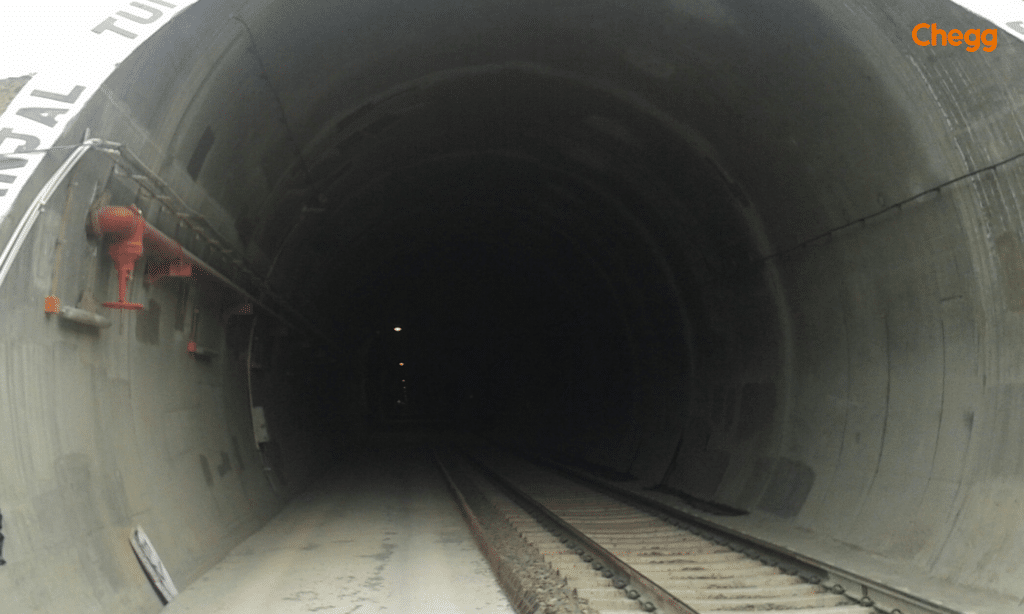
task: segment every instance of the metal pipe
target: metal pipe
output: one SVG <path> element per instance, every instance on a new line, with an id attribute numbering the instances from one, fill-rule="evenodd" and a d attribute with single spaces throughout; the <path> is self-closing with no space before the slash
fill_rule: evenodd
<path id="1" fill-rule="evenodd" d="M 85 325 L 100 328 L 106 328 L 112 325 L 111 320 L 107 318 L 87 310 L 71 307 L 64 306 L 59 309 L 58 313 L 60 317 Z"/>
<path id="2" fill-rule="evenodd" d="M 132 164 L 141 167 L 148 178 L 158 186 L 169 190 L 160 178 L 139 162 L 125 146 L 96 138 L 88 138 L 74 149 L 49 179 L 33 200 L 17 225 L 11 238 L 0 252 L 0 287 L 4 283 L 15 259 L 41 212 L 60 184 L 88 151 L 92 149 L 103 151 L 111 155 L 122 155 L 127 162 L 114 162 L 121 164 Z M 290 323 L 287 318 L 222 274 L 158 230 L 146 223 L 143 229 L 143 239 L 153 244 L 158 252 L 171 255 L 171 259 L 199 266 L 205 272 L 257 305 L 266 313 L 283 322 Z M 298 328 L 336 346 L 329 338 L 288 305 L 273 296 L 265 287 L 262 291 L 279 302 L 292 318 L 302 324 Z M 108 214 L 106 222 L 113 229 L 108 231 L 124 235 L 132 218 L 121 212 Z M 130 267 L 124 274 L 124 287 L 131 271 Z M 124 296 L 119 296 L 119 304 L 128 305 Z M 180 270 L 169 270 L 167 274 L 184 272 Z M 180 202 L 179 198 L 171 192 L 172 196 Z M 95 214 L 93 220 L 95 230 L 96 218 Z M 125 253 L 125 260 L 131 254 Z M 132 269 L 136 259 L 132 259 Z"/>
<path id="3" fill-rule="evenodd" d="M 159 272 L 147 276 L 151 282 L 165 275 L 185 277 L 191 275 L 193 265 L 244 297 L 266 313 L 282 322 L 290 323 L 283 315 L 221 273 L 163 233 L 146 222 L 137 207 L 104 206 L 92 212 L 89 225 L 96 234 L 111 233 L 123 236 L 121 240 L 110 247 L 110 254 L 119 267 L 119 301 L 103 304 L 108 307 L 126 309 L 143 309 L 142 305 L 125 301 L 127 279 L 143 249 L 148 249 L 161 255 L 168 264 L 165 271 L 162 265 Z M 335 345 L 329 338 L 299 315 L 292 313 L 293 317 L 302 323 L 307 332 Z M 132 235 L 138 235 L 137 241 Z"/>
<path id="4" fill-rule="evenodd" d="M 183 214 L 181 209 L 199 217 L 166 183 L 162 178 L 151 170 L 125 145 L 93 138 L 94 148 L 103 152 L 141 188 L 150 194 L 210 246 L 231 259 L 241 272 L 251 277 L 264 300 L 256 300 L 253 296 L 210 267 L 201 264 L 202 268 L 242 295 L 252 300 L 265 312 L 294 329 L 321 340 L 335 348 L 341 349 L 340 345 L 316 326 L 300 312 L 270 289 L 264 276 L 256 273 L 241 259 L 223 246 L 230 242 L 220 237 L 207 237 L 208 231 L 192 223 L 189 216 Z M 192 255 L 186 250 L 185 254 L 194 262 L 200 263 L 199 259 Z M 266 304 L 267 299 L 281 311 L 271 310 Z M 288 314 L 287 318 L 280 314 Z"/>
<path id="5" fill-rule="evenodd" d="M 197 266 L 205 272 L 248 298 L 252 298 L 248 292 L 221 273 L 184 248 L 180 244 L 149 224 L 141 216 L 141 212 L 137 213 L 126 207 L 116 207 L 108 206 L 100 209 L 96 215 L 97 228 L 102 232 L 109 232 L 121 234 L 129 233 L 140 220 L 143 225 L 142 239 L 146 242 L 148 248 L 170 260 L 177 260 Z"/>
<path id="6" fill-rule="evenodd" d="M 654 606 L 658 611 L 676 614 L 699 614 L 696 611 L 638 570 L 623 561 L 616 555 L 599 544 L 566 521 L 480 460 L 466 452 L 461 452 L 477 470 L 499 487 L 517 504 L 533 514 L 542 525 L 549 530 L 553 527 L 570 537 L 580 548 L 577 553 L 588 553 L 606 568 L 612 570 L 615 576 L 626 581 L 625 587 L 633 587 L 634 594 L 633 599 L 641 598 L 645 602 Z"/>
<path id="7" fill-rule="evenodd" d="M 139 255 L 143 253 L 139 247 L 150 250 L 177 264 L 177 270 L 173 267 L 169 270 L 170 274 L 179 273 L 179 276 L 186 276 L 191 273 L 191 265 L 200 268 L 204 272 L 245 297 L 275 317 L 283 320 L 283 318 L 254 296 L 166 235 L 146 222 L 137 208 L 106 206 L 94 212 L 91 221 L 92 229 L 98 233 L 111 233 L 123 236 L 120 240 L 110 247 L 110 252 L 121 271 L 131 271 Z M 122 283 L 119 289 L 120 303 L 105 303 L 108 307 L 133 309 L 125 302 L 123 293 L 127 278 L 122 274 Z"/>

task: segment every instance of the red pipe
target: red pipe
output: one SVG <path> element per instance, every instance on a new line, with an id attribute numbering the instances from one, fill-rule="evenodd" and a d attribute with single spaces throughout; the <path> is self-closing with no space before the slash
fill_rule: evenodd
<path id="1" fill-rule="evenodd" d="M 119 300 L 115 302 L 104 302 L 103 305 L 110 308 L 136 310 L 144 309 L 143 304 L 126 302 L 127 282 L 135 266 L 136 261 L 147 249 L 162 256 L 162 262 L 147 274 L 147 281 L 152 282 L 165 275 L 184 277 L 190 276 L 194 262 L 188 256 L 182 246 L 148 224 L 144 219 L 139 209 L 133 205 L 129 207 L 102 207 L 95 215 L 93 221 L 94 229 L 101 233 L 112 233 L 120 236 L 110 247 L 108 252 L 114 261 L 118 271 L 119 287 Z"/>
<path id="2" fill-rule="evenodd" d="M 117 241 L 111 245 L 109 252 L 117 267 L 119 279 L 119 300 L 115 302 L 104 302 L 104 306 L 111 308 L 141 310 L 144 305 L 126 302 L 127 282 L 137 260 L 147 249 L 163 257 L 158 262 L 152 263 L 146 277 L 147 281 L 152 282 L 163 276 L 189 277 L 194 266 L 246 298 L 251 304 L 233 313 L 240 314 L 253 314 L 255 306 L 282 322 L 289 323 L 284 317 L 245 289 L 186 250 L 178 243 L 146 223 L 139 209 L 133 205 L 128 207 L 100 207 L 90 215 L 90 228 L 94 234 L 111 233 L 119 236 Z M 301 327 L 322 339 L 328 338 L 310 324 L 295 309 L 289 309 L 293 318 L 301 322 Z M 196 347 L 197 352 L 202 348 Z"/>

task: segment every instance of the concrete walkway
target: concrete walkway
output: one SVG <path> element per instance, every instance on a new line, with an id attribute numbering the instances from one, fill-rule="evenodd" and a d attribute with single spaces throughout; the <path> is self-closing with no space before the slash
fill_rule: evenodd
<path id="1" fill-rule="evenodd" d="M 356 458 L 295 500 L 266 526 L 234 549 L 225 559 L 186 589 L 163 610 L 167 614 L 279 614 L 315 612 L 344 614 L 397 613 L 467 613 L 510 614 L 514 612 L 493 577 L 425 448 L 405 445 L 396 449 L 372 451 Z"/>

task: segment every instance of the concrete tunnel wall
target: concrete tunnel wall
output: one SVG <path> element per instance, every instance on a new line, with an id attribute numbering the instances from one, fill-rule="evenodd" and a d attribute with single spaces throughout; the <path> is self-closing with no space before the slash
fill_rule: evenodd
<path id="1" fill-rule="evenodd" d="M 102 242 L 83 233 L 83 220 L 96 201 L 140 206 L 149 221 L 230 274 L 234 270 L 97 154 L 86 158 L 52 199 L 0 292 L 4 346 L 0 354 L 0 498 L 7 565 L 0 568 L 0 611 L 129 612 L 160 607 L 126 543 L 131 527 L 143 525 L 178 585 L 187 585 L 269 517 L 372 422 L 365 375 L 377 332 L 403 317 L 481 348 L 480 330 L 457 333 L 448 309 L 467 322 L 507 300 L 530 317 L 501 312 L 510 328 L 494 353 L 509 352 L 477 406 L 434 405 L 432 415 L 453 420 L 479 419 L 510 439 L 594 463 L 751 513 L 750 531 L 774 523 L 842 544 L 959 590 L 1021 598 L 1024 403 L 1022 214 L 1024 131 L 1021 43 L 1002 32 L 995 52 L 915 46 L 909 33 L 920 21 L 964 29 L 991 25 L 947 2 L 649 2 L 237 2 L 197 2 L 126 59 L 66 129 L 61 144 L 75 144 L 84 132 L 127 145 L 331 340 L 309 338 L 263 315 L 256 320 L 253 402 L 267 407 L 273 448 L 255 449 L 246 366 L 251 318 L 221 316 L 238 297 L 204 277 L 143 285 L 141 262 L 130 295 L 149 308 L 140 314 L 110 314 L 115 325 L 97 333 L 44 316 L 40 305 L 53 284 L 68 304 L 114 298 L 117 279 Z M 197 361 L 184 352 L 193 308 L 200 309 L 199 341 L 218 353 Z M 18 197 L 15 211 L 24 209 L 60 160 L 47 158 Z"/>

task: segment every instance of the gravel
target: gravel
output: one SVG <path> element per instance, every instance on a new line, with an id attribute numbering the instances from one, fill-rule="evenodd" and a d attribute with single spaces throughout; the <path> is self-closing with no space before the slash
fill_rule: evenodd
<path id="1" fill-rule="evenodd" d="M 452 477 L 482 528 L 485 544 L 482 548 L 492 565 L 511 603 L 522 614 L 599 614 L 598 610 L 590 606 L 585 598 L 579 597 L 543 558 L 537 548 L 524 540 L 506 519 L 485 497 L 463 473 L 465 469 L 460 460 L 448 455 L 443 461 L 452 473 Z"/>

